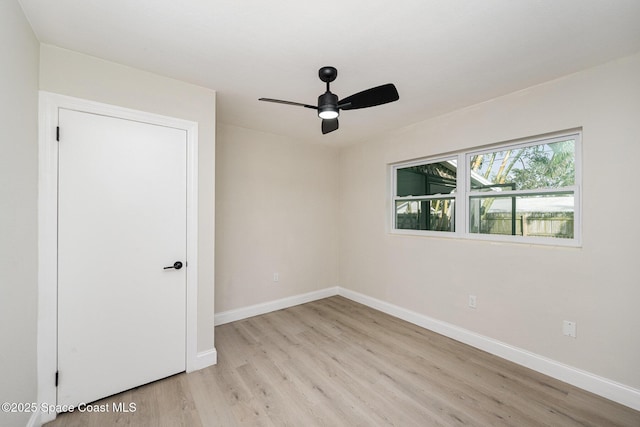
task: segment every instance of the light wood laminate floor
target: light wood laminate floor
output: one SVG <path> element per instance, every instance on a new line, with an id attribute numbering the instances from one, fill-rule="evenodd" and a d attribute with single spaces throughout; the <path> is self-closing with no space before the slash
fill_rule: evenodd
<path id="1" fill-rule="evenodd" d="M 337 296 L 216 327 L 217 365 L 191 374 L 181 374 L 116 395 L 95 403 L 111 408 L 107 413 L 63 413 L 46 427 L 163 426 L 387 426 L 640 426 L 640 413 L 587 392 L 341 297 Z M 135 404 L 136 412 L 125 413 L 112 411 L 114 404 Z"/>

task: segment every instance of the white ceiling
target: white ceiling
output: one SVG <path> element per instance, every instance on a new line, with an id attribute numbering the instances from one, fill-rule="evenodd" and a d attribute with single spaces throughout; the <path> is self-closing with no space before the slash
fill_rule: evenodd
<path id="1" fill-rule="evenodd" d="M 640 0 L 395 0 L 326 0 L 320 1 L 278 0 L 19 0 L 40 41 L 217 90 L 218 121 L 315 142 L 337 145 L 361 140 L 386 130 L 402 127 L 454 109 L 487 100 L 620 57 L 640 51 Z M 400 95 L 400 101 L 373 108 L 341 112 L 339 130 L 323 136 L 314 110 L 257 101 L 260 96 L 313 104 L 325 88 L 316 73 L 324 64 L 337 67 L 339 76 L 330 89 L 341 98 L 382 83 L 395 83 Z"/>

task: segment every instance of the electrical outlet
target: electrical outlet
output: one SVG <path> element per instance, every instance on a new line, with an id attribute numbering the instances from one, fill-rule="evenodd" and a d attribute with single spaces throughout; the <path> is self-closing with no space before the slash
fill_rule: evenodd
<path id="1" fill-rule="evenodd" d="M 279 273 L 275 272 L 274 274 L 273 272 L 273 280 L 274 282 L 278 282 L 279 280 Z"/>
<path id="2" fill-rule="evenodd" d="M 576 322 L 572 321 L 565 321 L 567 320 L 563 321 L 563 335 L 571 337 L 576 338 L 577 334 L 576 335 L 577 327 Z"/>
<path id="3" fill-rule="evenodd" d="M 468 306 L 471 308 L 476 309 L 477 307 L 477 299 L 475 295 L 469 295 L 468 298 Z"/>

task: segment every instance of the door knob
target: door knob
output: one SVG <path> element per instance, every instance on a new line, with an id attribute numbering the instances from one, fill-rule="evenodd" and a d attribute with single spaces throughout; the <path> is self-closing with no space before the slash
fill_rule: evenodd
<path id="1" fill-rule="evenodd" d="M 179 261 L 176 261 L 172 266 L 168 266 L 163 268 L 164 269 L 174 269 L 178 270 L 182 268 L 183 267 L 183 263 Z"/>

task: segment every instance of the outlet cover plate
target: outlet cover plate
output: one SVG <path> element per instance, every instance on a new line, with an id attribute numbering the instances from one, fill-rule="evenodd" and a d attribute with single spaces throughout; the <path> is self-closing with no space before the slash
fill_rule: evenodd
<path id="1" fill-rule="evenodd" d="M 572 321 L 569 321 L 565 320 L 564 322 L 563 320 L 563 334 L 566 336 L 573 337 L 571 338 L 576 338 L 577 334 L 577 327 L 576 322 Z"/>

